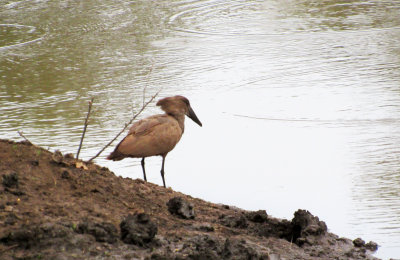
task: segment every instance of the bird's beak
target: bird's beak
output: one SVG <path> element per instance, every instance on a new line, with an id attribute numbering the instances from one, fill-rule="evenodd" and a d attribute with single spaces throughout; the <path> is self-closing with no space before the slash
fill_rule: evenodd
<path id="1" fill-rule="evenodd" d="M 199 125 L 202 126 L 202 124 L 191 107 L 189 105 L 188 110 L 188 114 L 186 115 Z"/>

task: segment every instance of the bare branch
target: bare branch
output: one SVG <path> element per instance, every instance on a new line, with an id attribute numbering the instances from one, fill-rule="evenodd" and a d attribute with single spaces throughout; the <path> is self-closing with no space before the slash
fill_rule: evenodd
<path id="1" fill-rule="evenodd" d="M 125 123 L 125 125 L 123 129 L 108 143 L 94 156 L 87 161 L 90 162 L 94 159 L 96 158 L 109 146 L 125 131 L 128 126 L 132 124 L 132 123 L 144 110 L 151 102 L 155 99 L 162 89 L 161 89 L 157 91 L 156 94 L 151 97 L 141 108 L 131 119 L 128 123 Z"/>
<path id="2" fill-rule="evenodd" d="M 82 146 L 83 141 L 87 128 L 89 119 L 92 106 L 94 99 L 94 97 L 92 97 L 90 101 L 88 103 L 88 110 L 84 125 L 84 127 L 81 138 L 79 146 L 76 157 L 77 160 L 79 158 L 79 154 Z"/>
<path id="3" fill-rule="evenodd" d="M 27 142 L 32 145 L 33 145 L 33 143 L 25 137 L 22 131 L 18 131 L 18 134 Z"/>
<path id="4" fill-rule="evenodd" d="M 146 105 L 145 104 L 145 100 L 146 90 L 149 80 L 151 74 L 153 70 L 153 67 L 154 63 L 151 64 L 153 65 L 151 65 L 149 73 L 147 75 L 146 83 L 143 89 L 143 101 L 142 106 Z"/>

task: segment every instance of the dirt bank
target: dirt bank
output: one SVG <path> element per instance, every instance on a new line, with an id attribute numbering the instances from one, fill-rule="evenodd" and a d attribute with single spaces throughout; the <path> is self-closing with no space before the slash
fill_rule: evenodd
<path id="1" fill-rule="evenodd" d="M 263 210 L 251 212 L 228 206 L 214 204 L 140 180 L 118 177 L 106 168 L 93 164 L 82 164 L 71 156 L 50 152 L 26 142 L 16 142 L 0 139 L 0 259 L 376 259 L 369 255 L 370 250 L 376 250 L 376 243 L 342 238 L 328 232 L 326 224 L 304 209 L 296 211 L 292 220 L 282 220 L 271 217 Z"/>

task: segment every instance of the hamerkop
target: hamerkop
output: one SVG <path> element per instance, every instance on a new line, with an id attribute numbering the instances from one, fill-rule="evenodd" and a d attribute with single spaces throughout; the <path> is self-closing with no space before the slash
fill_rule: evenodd
<path id="1" fill-rule="evenodd" d="M 142 158 L 141 163 L 145 182 L 147 181 L 145 169 L 145 158 L 152 156 L 162 156 L 162 161 L 161 174 L 164 186 L 166 188 L 164 174 L 164 165 L 166 156 L 175 146 L 179 141 L 184 131 L 184 121 L 186 115 L 199 125 L 202 126 L 202 124 L 191 107 L 188 99 L 182 96 L 165 97 L 158 101 L 156 105 L 161 107 L 165 114 L 154 115 L 141 120 L 133 124 L 129 131 L 127 136 L 117 145 L 115 149 L 106 159 L 117 161 L 128 157 L 135 158 Z"/>

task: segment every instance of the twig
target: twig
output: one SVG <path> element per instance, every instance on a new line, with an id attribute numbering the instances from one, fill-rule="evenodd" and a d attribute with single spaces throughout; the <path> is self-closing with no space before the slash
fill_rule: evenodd
<path id="1" fill-rule="evenodd" d="M 2 249 L 0 249 L 0 253 L 2 253 L 17 247 L 19 246 L 19 244 L 15 244 L 13 245 L 12 245 Z"/>
<path id="2" fill-rule="evenodd" d="M 33 145 L 33 143 L 24 136 L 22 131 L 18 131 L 18 134 L 24 139 L 26 139 L 24 140 L 28 142 L 28 143 Z"/>
<path id="3" fill-rule="evenodd" d="M 79 155 L 82 145 L 83 141 L 87 128 L 90 114 L 92 106 L 94 100 L 93 96 L 90 101 L 87 103 L 89 103 L 87 115 L 85 120 L 84 127 L 80 142 L 76 157 L 76 159 L 78 159 Z"/>
<path id="4" fill-rule="evenodd" d="M 153 70 L 153 66 L 154 64 L 152 63 L 149 73 L 147 74 L 147 78 L 146 83 L 143 89 L 143 95 L 142 106 L 144 106 L 145 102 L 145 98 L 146 90 L 149 80 L 151 74 Z"/>
<path id="5" fill-rule="evenodd" d="M 94 156 L 87 161 L 90 162 L 94 159 L 96 158 L 109 146 L 125 131 L 128 126 L 132 124 L 132 123 L 144 110 L 155 98 L 160 92 L 163 89 L 159 89 L 156 94 L 151 97 L 141 108 L 131 119 L 128 123 L 126 123 L 123 129 L 108 143 Z"/>

